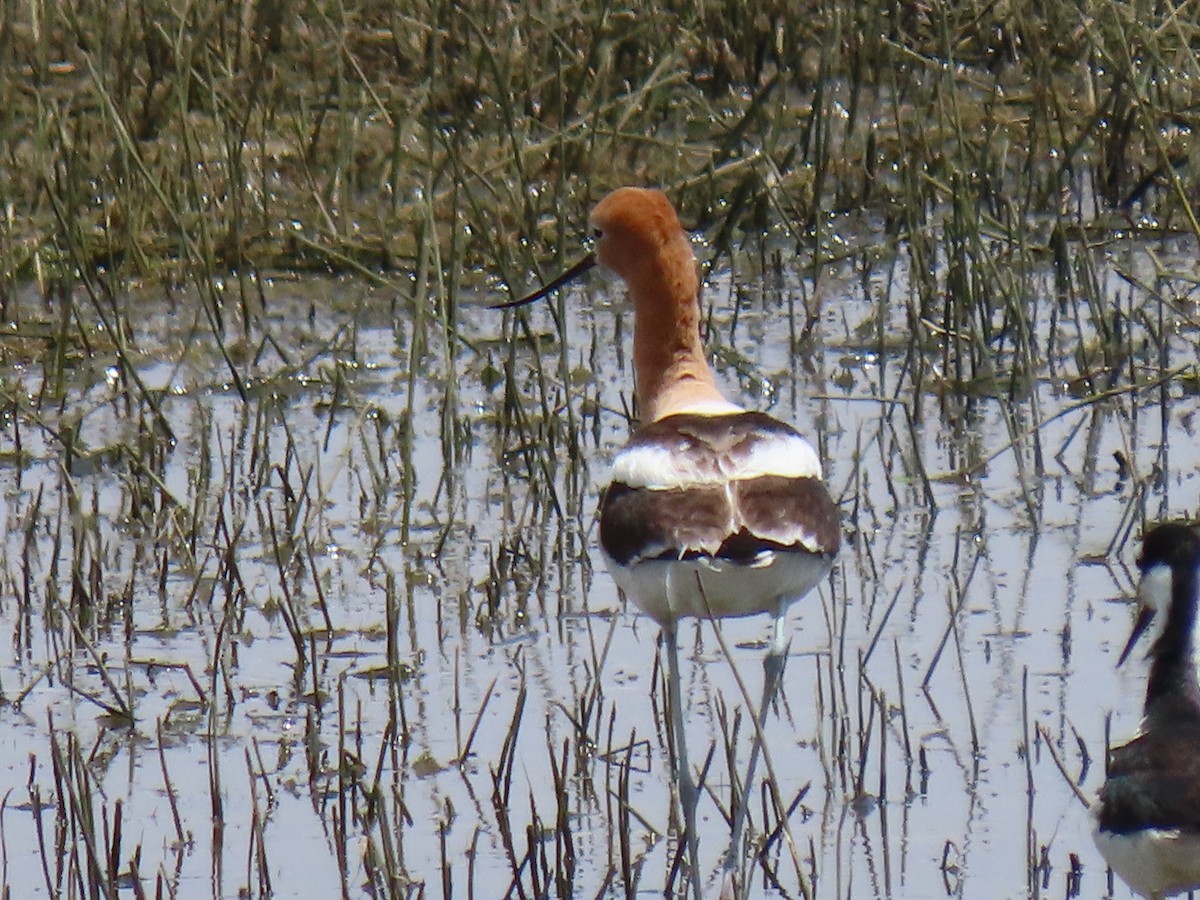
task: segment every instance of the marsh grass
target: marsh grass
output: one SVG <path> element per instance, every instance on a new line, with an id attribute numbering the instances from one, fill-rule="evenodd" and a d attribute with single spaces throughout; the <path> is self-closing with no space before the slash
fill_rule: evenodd
<path id="1" fill-rule="evenodd" d="M 750 796 L 747 884 L 762 893 L 901 896 L 910 883 L 970 894 L 980 831 L 1004 833 L 1014 822 L 987 820 L 987 778 L 1019 768 L 1024 839 L 1010 893 L 1096 892 L 1098 861 L 1055 830 L 1108 740 L 1108 712 L 1077 679 L 1115 684 L 1080 647 L 1110 640 L 1097 591 L 1127 592 L 1120 556 L 1144 519 L 1194 510 L 1187 435 L 1196 374 L 1197 23 L 1170 4 L 674 4 L 638 13 L 588 2 L 323 5 L 100 4 L 9 3 L 0 22 L 0 473 L 4 493 L 0 617 L 12 636 L 0 670 L 0 713 L 20 750 L 0 808 L 0 845 L 39 856 L 35 881 L 6 861 L 0 890 L 74 897 L 224 894 L 563 896 L 685 890 L 684 840 L 669 804 L 663 682 L 646 629 L 620 609 L 590 557 L 600 464 L 633 420 L 621 314 L 562 291 L 545 311 L 484 318 L 480 304 L 538 283 L 575 255 L 589 204 L 618 183 L 661 184 L 701 235 L 708 343 L 727 382 L 814 431 L 846 519 L 847 548 L 820 601 L 809 604 L 788 690 L 767 721 L 773 756 L 757 785 L 738 780 L 749 737 L 743 676 L 758 666 L 753 642 L 696 633 L 691 681 L 706 828 L 699 865 L 707 871 L 739 797 Z M 1018 731 L 996 728 L 1019 666 Z M 1056 621 L 1043 612 L 1047 582 L 1064 598 Z M 933 807 L 936 854 L 917 835 Z"/>

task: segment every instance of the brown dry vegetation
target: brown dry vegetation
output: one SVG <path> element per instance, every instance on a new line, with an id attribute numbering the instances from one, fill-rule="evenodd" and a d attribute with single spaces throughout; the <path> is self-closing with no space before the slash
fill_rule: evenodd
<path id="1" fill-rule="evenodd" d="M 658 183 L 673 189 L 693 223 L 736 212 L 728 227 L 762 227 L 784 218 L 801 234 L 818 227 L 822 211 L 866 208 L 884 215 L 898 234 L 918 230 L 952 200 L 1008 224 L 1046 215 L 1117 227 L 1146 214 L 1162 227 L 1196 229 L 1191 204 L 1197 195 L 1196 127 L 1200 25 L 1168 4 L 1134 3 L 667 3 L 642 12 L 586 2 L 502 3 L 229 4 L 144 2 L 48 4 L 10 1 L 0 27 L 0 182 L 5 185 L 0 237 L 0 299 L 24 282 L 256 269 L 420 270 L 434 245 L 441 261 L 518 277 L 563 240 L 558 225 L 618 182 Z"/>

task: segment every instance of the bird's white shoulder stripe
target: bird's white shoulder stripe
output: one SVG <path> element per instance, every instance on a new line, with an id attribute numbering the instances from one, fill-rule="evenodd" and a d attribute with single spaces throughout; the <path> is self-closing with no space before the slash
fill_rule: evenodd
<path id="1" fill-rule="evenodd" d="M 745 408 L 724 399 L 716 400 L 709 399 L 687 404 L 678 408 L 671 409 L 672 414 L 688 414 L 710 416 L 735 414 L 745 412 Z"/>
<path id="2" fill-rule="evenodd" d="M 611 480 L 636 488 L 659 490 L 721 483 L 768 476 L 821 479 L 823 470 L 816 452 L 807 441 L 795 434 L 780 433 L 763 435 L 754 440 L 742 458 L 729 454 L 715 454 L 679 453 L 675 447 L 661 444 L 643 444 L 624 449 L 614 460 Z"/>

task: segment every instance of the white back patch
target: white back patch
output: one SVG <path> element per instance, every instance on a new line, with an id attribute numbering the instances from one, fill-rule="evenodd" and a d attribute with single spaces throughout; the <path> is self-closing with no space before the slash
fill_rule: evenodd
<path id="1" fill-rule="evenodd" d="M 804 439 L 792 434 L 780 434 L 759 436 L 744 459 L 736 461 L 728 455 L 715 453 L 677 452 L 673 447 L 661 444 L 635 446 L 621 451 L 614 460 L 611 480 L 636 488 L 663 490 L 700 485 L 710 485 L 769 476 L 792 478 L 822 478 L 822 468 L 818 457 L 812 446 Z"/>

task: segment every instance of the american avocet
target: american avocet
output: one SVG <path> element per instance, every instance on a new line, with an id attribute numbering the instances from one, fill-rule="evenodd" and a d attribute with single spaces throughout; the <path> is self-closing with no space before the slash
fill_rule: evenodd
<path id="1" fill-rule="evenodd" d="M 600 504 L 600 546 L 616 583 L 639 608 L 660 623 L 667 653 L 669 696 L 676 750 L 675 774 L 685 819 L 693 892 L 700 892 L 695 829 L 696 789 L 688 763 L 683 725 L 677 641 L 677 622 L 687 616 L 713 619 L 767 613 L 774 617 L 774 635 L 764 662 L 764 684 L 745 787 L 749 791 L 760 749 L 761 728 L 782 671 L 789 643 L 786 610 L 827 575 L 840 545 L 839 514 L 822 481 L 822 467 L 812 446 L 794 429 L 764 413 L 748 411 L 723 397 L 703 349 L 696 263 L 691 244 L 666 196 L 655 190 L 621 188 L 601 200 L 588 219 L 595 238 L 595 252 L 532 295 L 500 306 L 531 303 L 597 265 L 622 277 L 633 300 L 635 397 L 642 424 L 614 460 L 612 476 Z M 736 862 L 746 801 L 739 802 L 725 864 L 727 878 Z"/>
<path id="2" fill-rule="evenodd" d="M 1137 595 L 1143 607 L 1117 665 L 1122 663 L 1156 614 L 1161 614 L 1158 633 L 1149 650 L 1150 666 L 1142 725 L 1138 737 L 1109 753 L 1107 778 L 1092 809 L 1095 842 L 1111 868 L 1136 892 L 1156 899 L 1200 888 L 1200 689 L 1193 655 L 1200 568 L 1200 532 L 1188 525 L 1171 523 L 1158 526 L 1145 535 L 1138 563 L 1141 573 Z"/>

